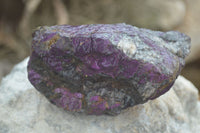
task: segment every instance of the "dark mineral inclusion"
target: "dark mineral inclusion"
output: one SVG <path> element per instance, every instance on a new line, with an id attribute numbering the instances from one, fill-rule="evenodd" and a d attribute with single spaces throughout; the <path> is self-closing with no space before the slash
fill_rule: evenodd
<path id="1" fill-rule="evenodd" d="M 54 104 L 66 110 L 76 112 L 84 112 L 97 115 L 104 114 L 117 115 L 122 109 L 143 103 L 156 98 L 168 91 L 171 87 L 184 65 L 184 58 L 188 55 L 190 47 L 190 38 L 184 34 L 178 32 L 172 31 L 167 32 L 153 31 L 147 29 L 143 29 L 124 24 L 93 24 L 91 25 L 82 25 L 78 26 L 64 25 L 58 25 L 49 27 L 45 26 L 37 28 L 33 34 L 32 49 L 30 59 L 28 65 L 28 78 L 35 88 Z"/>

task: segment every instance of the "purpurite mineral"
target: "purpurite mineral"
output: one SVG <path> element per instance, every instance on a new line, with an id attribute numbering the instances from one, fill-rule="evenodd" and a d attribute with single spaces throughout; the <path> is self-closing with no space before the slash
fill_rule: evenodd
<path id="1" fill-rule="evenodd" d="M 187 36 L 181 33 L 173 31 L 166 32 L 154 31 L 139 28 L 124 24 L 94 24 L 90 25 L 82 25 L 78 26 L 62 25 L 49 27 L 45 26 L 37 28 L 33 34 L 31 56 L 28 65 L 28 78 L 38 91 L 45 95 L 52 103 L 68 111 L 83 112 L 90 114 L 100 115 L 101 114 L 109 114 L 114 115 L 120 113 L 121 110 L 156 98 L 168 91 L 179 74 L 184 65 L 184 58 L 188 55 L 190 47 L 190 38 Z"/>

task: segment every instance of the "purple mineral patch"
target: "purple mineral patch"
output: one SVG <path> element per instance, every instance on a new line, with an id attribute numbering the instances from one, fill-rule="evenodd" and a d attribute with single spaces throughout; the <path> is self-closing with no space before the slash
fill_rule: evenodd
<path id="1" fill-rule="evenodd" d="M 91 25 L 83 25 L 77 26 L 63 25 L 59 25 L 48 27 L 47 26 L 39 27 L 34 31 L 32 45 L 31 54 L 28 66 L 28 78 L 38 91 L 44 95 L 54 104 L 68 111 L 81 112 L 98 115 L 105 114 L 116 115 L 123 109 L 155 99 L 169 90 L 179 74 L 184 65 L 184 58 L 189 54 L 190 44 L 190 39 L 187 35 L 174 31 L 165 32 L 153 31 L 146 29 L 142 29 L 126 24 L 93 24 Z"/>
<path id="2" fill-rule="evenodd" d="M 57 98 L 55 97 L 53 101 L 55 104 L 56 102 L 56 105 L 61 107 L 70 111 L 80 111 L 82 108 L 82 101 L 83 95 L 80 93 L 72 93 L 66 88 L 56 88 L 54 92 L 54 93 L 59 95 L 59 97 Z"/>

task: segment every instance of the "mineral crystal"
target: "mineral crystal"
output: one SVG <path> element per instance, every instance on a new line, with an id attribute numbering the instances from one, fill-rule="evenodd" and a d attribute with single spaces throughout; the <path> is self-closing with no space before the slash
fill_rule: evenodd
<path id="1" fill-rule="evenodd" d="M 39 27 L 34 31 L 33 36 L 32 46 L 30 59 L 28 65 L 28 77 L 33 86 L 55 105 L 69 111 L 80 112 L 84 112 L 88 114 L 93 114 L 97 115 L 104 114 L 117 115 L 122 109 L 143 103 L 156 98 L 168 91 L 176 79 L 184 65 L 184 58 L 188 55 L 190 47 L 190 39 L 187 35 L 174 31 L 164 32 L 147 30 L 135 27 L 125 24 L 93 24 L 91 25 L 83 25 L 77 26 L 63 25 L 47 27 L 48 26 Z"/>

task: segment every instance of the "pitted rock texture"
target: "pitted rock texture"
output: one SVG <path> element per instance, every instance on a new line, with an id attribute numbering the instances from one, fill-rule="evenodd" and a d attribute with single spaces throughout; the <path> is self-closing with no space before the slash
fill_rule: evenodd
<path id="1" fill-rule="evenodd" d="M 181 33 L 173 31 L 166 32 L 154 31 L 139 28 L 124 24 L 95 24 L 91 25 L 84 25 L 76 26 L 64 25 L 47 27 L 47 26 L 37 28 L 33 34 L 33 37 L 31 55 L 28 66 L 28 78 L 38 91 L 45 95 L 52 103 L 66 110 L 80 112 L 85 112 L 88 114 L 92 114 L 99 115 L 104 113 L 114 115 L 120 113 L 121 109 L 136 105 L 158 97 L 170 89 L 184 65 L 184 58 L 188 55 L 190 46 L 190 38 L 187 36 Z"/>

